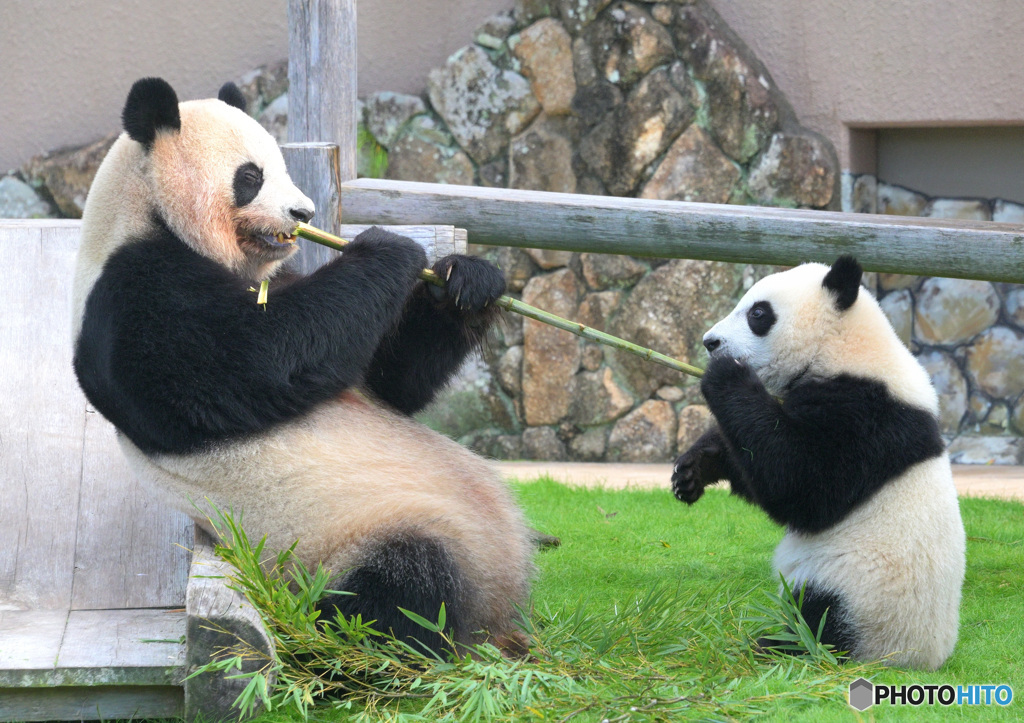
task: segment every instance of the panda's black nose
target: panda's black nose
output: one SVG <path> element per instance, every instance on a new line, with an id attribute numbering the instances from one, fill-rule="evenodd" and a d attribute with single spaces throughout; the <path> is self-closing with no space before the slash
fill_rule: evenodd
<path id="1" fill-rule="evenodd" d="M 711 336 L 705 336 L 703 340 L 703 344 L 709 353 L 713 352 L 721 345 L 721 341 L 719 338 Z"/>
<path id="2" fill-rule="evenodd" d="M 289 212 L 292 217 L 298 221 L 303 222 L 308 222 L 313 218 L 314 212 L 308 209 L 299 207 L 293 207 Z"/>

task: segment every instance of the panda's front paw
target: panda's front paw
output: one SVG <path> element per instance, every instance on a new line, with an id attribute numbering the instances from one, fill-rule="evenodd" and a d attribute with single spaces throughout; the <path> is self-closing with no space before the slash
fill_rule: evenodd
<path id="1" fill-rule="evenodd" d="M 478 314 L 493 308 L 493 303 L 504 294 L 506 286 L 504 275 L 498 268 L 486 260 L 466 255 L 449 255 L 437 261 L 432 268 L 445 283 L 443 289 L 435 286 L 431 289 L 439 299 L 461 312 L 472 314 Z"/>
<path id="2" fill-rule="evenodd" d="M 673 493 L 677 499 L 691 505 L 703 495 L 705 487 L 718 481 L 720 476 L 720 457 L 725 451 L 717 432 L 713 430 L 704 435 L 688 450 L 677 458 L 674 464 L 671 480 Z"/>
<path id="3" fill-rule="evenodd" d="M 690 505 L 694 504 L 703 495 L 705 486 L 700 477 L 700 455 L 692 450 L 678 457 L 674 465 L 671 480 L 673 494 L 677 499 Z"/>
<path id="4" fill-rule="evenodd" d="M 733 357 L 724 355 L 713 357 L 705 372 L 701 382 L 701 392 L 709 402 L 720 398 L 724 395 L 732 395 L 741 389 L 752 390 L 762 389 L 763 385 L 749 365 L 743 360 Z"/>

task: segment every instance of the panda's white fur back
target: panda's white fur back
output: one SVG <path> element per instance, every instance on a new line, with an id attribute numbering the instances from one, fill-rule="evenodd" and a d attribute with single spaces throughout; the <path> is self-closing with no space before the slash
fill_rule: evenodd
<path id="1" fill-rule="evenodd" d="M 76 264 L 72 303 L 73 339 L 77 339 L 81 328 L 87 297 L 98 279 L 107 260 L 118 248 L 130 239 L 144 234 L 151 226 L 152 192 L 141 169 L 145 167 L 145 152 L 123 132 L 112 146 L 97 171 L 87 197 L 87 213 L 83 213 L 81 239 Z"/>
<path id="2" fill-rule="evenodd" d="M 851 652 L 861 660 L 884 660 L 892 664 L 934 671 L 950 656 L 957 640 L 962 581 L 965 573 L 965 539 L 948 457 L 944 456 L 921 462 L 890 483 L 833 528 L 812 534 L 788 531 L 775 552 L 774 565 L 794 590 L 806 583 L 817 583 L 841 594 L 848 602 L 852 625 L 862 633 L 861 644 Z M 907 506 L 906 499 L 914 500 L 913 509 Z"/>

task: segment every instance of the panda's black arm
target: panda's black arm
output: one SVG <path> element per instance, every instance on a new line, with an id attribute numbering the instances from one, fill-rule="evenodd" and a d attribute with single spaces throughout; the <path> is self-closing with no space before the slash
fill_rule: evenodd
<path id="1" fill-rule="evenodd" d="M 505 291 L 505 281 L 501 271 L 487 261 L 469 256 L 454 255 L 441 258 L 432 268 L 446 283 L 444 290 L 420 282 L 410 297 L 400 323 L 394 331 L 383 338 L 366 375 L 365 384 L 372 393 L 402 413 L 413 414 L 431 402 L 438 391 L 448 383 L 471 351 L 479 345 L 498 312 L 493 303 Z"/>
<path id="2" fill-rule="evenodd" d="M 846 375 L 801 383 L 788 392 L 782 404 L 774 399 L 749 367 L 731 358 L 714 358 L 702 382 L 702 391 L 749 482 L 753 499 L 776 521 L 802 531 L 816 532 L 834 525 L 886 483 L 911 466 L 944 452 L 935 415 L 897 401 L 881 382 Z"/>
<path id="3" fill-rule="evenodd" d="M 389 234 L 367 232 L 351 244 L 341 258 L 289 284 L 271 285 L 267 307 L 259 307 L 248 282 L 195 253 L 167 231 L 130 244 L 109 259 L 88 300 L 75 360 L 76 371 L 90 402 L 146 452 L 190 452 L 212 441 L 257 433 L 302 414 L 361 381 L 384 335 L 395 327 L 426 258 L 414 242 Z"/>
<path id="4" fill-rule="evenodd" d="M 735 453 L 719 427 L 716 426 L 706 432 L 688 449 L 677 458 L 673 466 L 672 483 L 673 492 L 678 499 L 689 504 L 696 502 L 703 494 L 704 488 L 723 479 L 729 481 L 732 493 L 749 501 L 754 502 L 747 475 L 743 468 L 737 461 Z"/>

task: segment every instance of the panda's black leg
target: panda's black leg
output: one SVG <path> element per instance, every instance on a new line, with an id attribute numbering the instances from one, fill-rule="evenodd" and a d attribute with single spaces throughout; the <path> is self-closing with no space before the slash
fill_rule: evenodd
<path id="1" fill-rule="evenodd" d="M 845 604 L 837 594 L 808 585 L 805 590 L 801 611 L 811 630 L 817 634 L 823 616 L 825 621 L 819 642 L 832 646 L 835 653 L 848 653 L 853 649 L 855 642 L 854 632 L 849 622 Z"/>
<path id="2" fill-rule="evenodd" d="M 849 621 L 844 601 L 836 594 L 807 584 L 804 593 L 801 613 L 812 632 L 817 634 L 823 616 L 826 620 L 821 631 L 820 642 L 827 645 L 831 645 L 834 652 L 840 655 L 840 659 L 847 659 L 855 644 L 855 633 Z M 794 652 L 790 647 L 790 643 L 773 639 L 769 637 L 762 637 L 756 641 L 755 648 L 760 652 L 772 649 L 782 652 Z"/>
<path id="3" fill-rule="evenodd" d="M 398 328 L 381 342 L 364 382 L 377 397 L 404 413 L 412 414 L 426 406 L 459 368 L 466 357 L 480 343 L 500 310 L 492 303 L 505 292 L 503 273 L 487 261 L 469 256 L 453 255 L 442 258 L 432 268 L 447 283 L 443 288 L 421 283 L 410 298 Z"/>
<path id="4" fill-rule="evenodd" d="M 338 613 L 348 617 L 359 614 L 365 622 L 375 620 L 373 627 L 408 643 L 441 654 L 447 647 L 440 635 L 422 627 L 402 613 L 399 607 L 411 611 L 430 621 L 436 621 L 442 602 L 445 606 L 447 634 L 454 642 L 465 642 L 473 631 L 467 627 L 467 616 L 470 605 L 470 589 L 450 551 L 442 540 L 413 533 L 406 533 L 383 540 L 366 551 L 357 565 L 333 584 L 332 588 L 352 594 L 325 596 L 318 604 L 322 620 L 333 620 Z"/>

